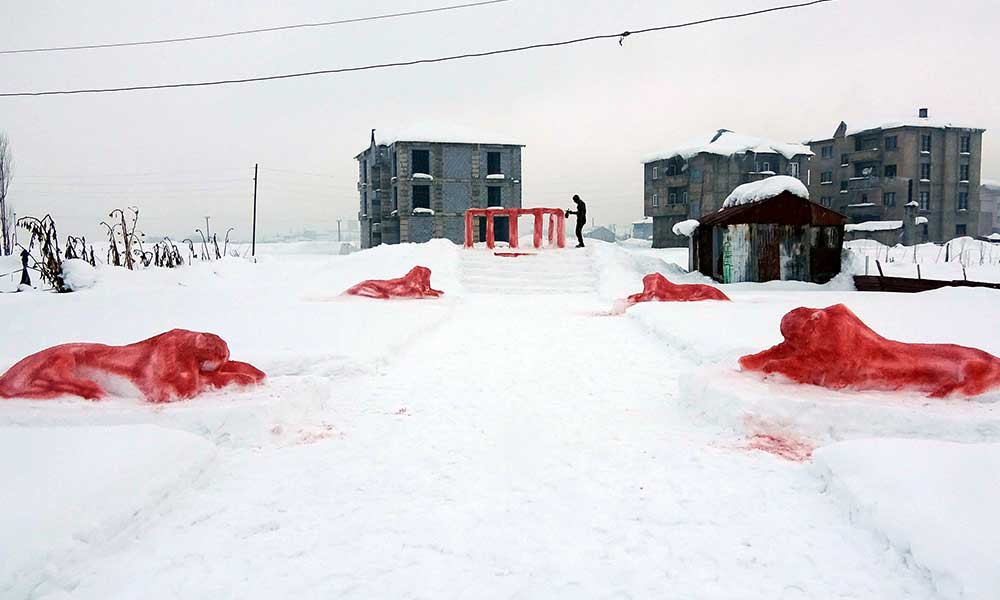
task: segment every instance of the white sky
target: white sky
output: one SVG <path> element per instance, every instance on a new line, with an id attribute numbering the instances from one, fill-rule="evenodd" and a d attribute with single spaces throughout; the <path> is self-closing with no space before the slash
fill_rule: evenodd
<path id="1" fill-rule="evenodd" d="M 622 47 L 612 41 L 436 65 L 223 87 L 78 96 L 0 99 L 0 128 L 10 136 L 17 168 L 10 198 L 20 214 L 53 213 L 62 234 L 97 234 L 97 225 L 114 206 L 138 205 L 146 234 L 188 235 L 211 214 L 214 230 L 235 226 L 241 239 L 249 235 L 252 166 L 329 175 L 325 177 L 262 170 L 257 228 L 264 233 L 336 228 L 336 218 L 357 218 L 355 154 L 366 146 L 370 128 L 397 129 L 423 123 L 500 132 L 524 142 L 524 205 L 567 205 L 574 192 L 586 199 L 597 224 L 627 223 L 642 216 L 642 156 L 721 128 L 788 141 L 831 135 L 839 121 L 914 114 L 918 106 L 930 107 L 931 116 L 984 126 L 984 176 L 1000 179 L 1000 58 L 996 48 L 1000 6 L 995 0 L 842 0 L 812 8 L 629 38 Z M 181 44 L 31 55 L 0 55 L 0 92 L 171 82 L 251 76 L 461 53 L 666 24 L 780 4 L 782 0 L 620 1 L 514 0 L 506 4 L 392 20 Z M 453 0 L 175 2 L 166 0 L 71 3 L 38 0 L 5 6 L 3 48 L 128 41 L 353 17 L 457 3 Z"/>

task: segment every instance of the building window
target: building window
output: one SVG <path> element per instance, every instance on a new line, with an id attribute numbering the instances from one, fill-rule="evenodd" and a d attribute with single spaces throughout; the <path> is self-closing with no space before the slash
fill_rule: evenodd
<path id="1" fill-rule="evenodd" d="M 967 224 L 956 224 L 955 231 L 956 237 L 961 237 L 967 235 Z"/>
<path id="2" fill-rule="evenodd" d="M 392 171 L 392 177 L 396 177 L 398 173 L 397 156 L 394 149 L 391 155 Z"/>
<path id="3" fill-rule="evenodd" d="M 489 186 L 487 189 L 487 207 L 498 207 L 502 206 L 502 188 L 498 186 Z"/>
<path id="4" fill-rule="evenodd" d="M 895 178 L 897 175 L 897 165 L 886 165 L 884 168 L 884 177 L 889 178 Z"/>
<path id="5" fill-rule="evenodd" d="M 883 195 L 883 205 L 888 207 L 892 207 L 896 205 L 896 192 L 885 192 Z"/>
<path id="6" fill-rule="evenodd" d="M 362 181 L 365 183 L 369 182 L 368 181 L 368 165 L 367 160 L 363 160 L 362 163 Z"/>
<path id="7" fill-rule="evenodd" d="M 658 196 L 657 192 L 652 195 L 652 207 L 656 208 L 657 207 L 659 206 Z"/>
<path id="8" fill-rule="evenodd" d="M 848 154 L 845 153 L 841 155 L 841 166 L 845 166 L 849 165 L 849 161 Z"/>
<path id="9" fill-rule="evenodd" d="M 393 203 L 392 207 L 394 211 L 398 211 L 398 189 L 397 187 L 393 187 Z"/>
<path id="10" fill-rule="evenodd" d="M 800 178 L 800 163 L 796 161 L 792 161 L 788 163 L 788 174 L 793 177 Z"/>
<path id="11" fill-rule="evenodd" d="M 411 151 L 411 174 L 415 173 L 430 174 L 430 150 L 419 150 L 415 149 Z"/>
<path id="12" fill-rule="evenodd" d="M 658 180 L 658 167 L 653 165 L 652 170 L 652 179 L 656 180 L 657 178 Z"/>
<path id="13" fill-rule="evenodd" d="M 367 216 L 368 212 L 367 190 L 362 190 L 362 215 Z"/>
<path id="14" fill-rule="evenodd" d="M 963 191 L 958 193 L 958 210 L 968 210 L 968 192 Z"/>
<path id="15" fill-rule="evenodd" d="M 824 159 L 828 159 L 833 157 L 833 146 L 824 146 L 821 150 L 821 157 Z"/>
<path id="16" fill-rule="evenodd" d="M 960 137 L 960 153 L 970 153 L 970 136 L 966 135 Z"/>
<path id="17" fill-rule="evenodd" d="M 919 194 L 919 208 L 922 210 L 930 210 L 930 191 L 920 191 Z"/>
<path id="18" fill-rule="evenodd" d="M 927 163 L 922 163 L 920 166 L 920 180 L 931 180 L 931 164 Z"/>
<path id="19" fill-rule="evenodd" d="M 896 150 L 898 146 L 897 136 L 886 136 L 885 139 L 885 150 Z"/>
<path id="20" fill-rule="evenodd" d="M 673 192 L 670 192 L 668 196 L 668 203 L 671 204 L 676 204 L 677 202 L 677 194 Z"/>
<path id="21" fill-rule="evenodd" d="M 931 151 L 931 146 L 932 138 L 930 134 L 921 134 L 921 146 L 920 148 L 921 152 L 930 153 Z"/>
<path id="22" fill-rule="evenodd" d="M 761 169 L 759 169 L 759 172 L 769 172 L 771 171 L 770 167 L 770 163 L 766 161 L 765 161 L 761 163 Z"/>
<path id="23" fill-rule="evenodd" d="M 833 179 L 832 175 L 832 171 L 821 172 L 821 176 L 820 183 L 825 184 L 832 183 Z"/>
<path id="24" fill-rule="evenodd" d="M 430 186 L 424 185 L 414 185 L 412 189 L 412 208 L 415 209 L 419 208 L 430 209 Z"/>
<path id="25" fill-rule="evenodd" d="M 676 165 L 677 164 L 672 161 L 668 163 L 667 168 L 667 173 L 666 171 L 667 176 L 673 176 L 677 174 L 677 169 Z"/>
<path id="26" fill-rule="evenodd" d="M 820 204 L 825 207 L 832 207 L 832 197 L 830 196 L 822 196 L 820 200 Z"/>
<path id="27" fill-rule="evenodd" d="M 959 179 L 964 182 L 968 182 L 969 178 L 969 164 L 960 164 L 960 175 Z"/>
<path id="28" fill-rule="evenodd" d="M 848 181 L 843 179 L 840 183 L 840 189 L 841 193 L 846 193 L 848 190 Z"/>
<path id="29" fill-rule="evenodd" d="M 487 175 L 497 175 L 502 174 L 501 161 L 501 152 L 487 152 Z"/>

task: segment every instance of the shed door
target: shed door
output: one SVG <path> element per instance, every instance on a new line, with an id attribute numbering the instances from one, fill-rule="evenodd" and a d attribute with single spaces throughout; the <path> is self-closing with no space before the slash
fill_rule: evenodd
<path id="1" fill-rule="evenodd" d="M 757 273 L 756 281 L 765 282 L 781 279 L 780 240 L 781 226 L 773 224 L 760 224 L 755 226 L 756 236 L 755 247 L 757 254 Z"/>

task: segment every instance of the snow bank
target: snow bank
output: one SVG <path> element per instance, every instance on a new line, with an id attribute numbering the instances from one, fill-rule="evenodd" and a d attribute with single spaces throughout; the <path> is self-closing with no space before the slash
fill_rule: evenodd
<path id="1" fill-rule="evenodd" d="M 700 225 L 699 221 L 695 219 L 688 219 L 674 225 L 672 229 L 674 235 L 691 237 Z"/>
<path id="2" fill-rule="evenodd" d="M 193 435 L 149 426 L 122 427 L 0 428 L 0 532 L 0 598 L 23 598 L 75 588 L 75 582 L 66 580 L 65 566 L 87 557 L 95 549 L 151 515 L 175 490 L 188 487 L 207 467 L 217 453 L 213 445 Z"/>
<path id="3" fill-rule="evenodd" d="M 87 262 L 81 259 L 70 259 L 63 261 L 62 265 L 65 285 L 72 291 L 76 291 L 92 287 L 97 281 L 98 277 L 96 269 Z"/>
<path id="4" fill-rule="evenodd" d="M 873 240 L 862 239 L 845 242 L 844 246 L 857 260 L 845 262 L 845 266 L 851 265 L 851 274 L 865 274 L 865 257 L 869 259 L 868 274 L 879 274 L 874 261 L 878 259 L 886 276 L 917 277 L 917 264 L 920 264 L 920 274 L 923 278 L 948 280 L 959 279 L 1000 283 L 1000 247 L 987 241 L 974 239 L 967 236 L 954 239 L 944 244 L 925 243 L 914 246 L 904 246 L 900 244 L 890 247 Z"/>
<path id="5" fill-rule="evenodd" d="M 923 440 L 873 439 L 839 443 L 816 451 L 814 455 L 816 467 L 833 492 L 848 502 L 852 518 L 884 537 L 898 552 L 928 573 L 941 597 L 951 599 L 994 599 L 1000 589 L 1000 570 L 996 567 L 1000 552 L 1000 519 L 997 515 L 1000 497 L 1000 444 L 962 444 Z"/>
<path id="6" fill-rule="evenodd" d="M 891 220 L 887 221 L 870 221 L 854 224 L 849 224 L 845 225 L 845 232 L 862 231 L 868 232 L 897 230 L 903 228 L 903 221 L 899 220 Z"/>
<path id="7" fill-rule="evenodd" d="M 722 209 L 762 201 L 779 195 L 784 192 L 788 192 L 805 199 L 809 199 L 809 193 L 802 181 L 794 177 L 781 175 L 770 177 L 761 180 L 740 185 L 729 195 L 722 205 Z"/>
<path id="8" fill-rule="evenodd" d="M 686 145 L 663 152 L 652 154 L 643 158 L 643 163 L 679 157 L 687 160 L 700 153 L 708 153 L 723 156 L 730 156 L 749 152 L 780 154 L 789 160 L 798 155 L 813 156 L 812 151 L 806 146 L 801 144 L 777 142 L 756 137 L 739 134 L 726 130 L 719 130 Z"/>

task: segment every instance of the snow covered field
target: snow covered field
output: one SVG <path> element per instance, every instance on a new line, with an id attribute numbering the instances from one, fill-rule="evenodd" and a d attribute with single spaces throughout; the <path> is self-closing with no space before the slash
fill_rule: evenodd
<path id="1" fill-rule="evenodd" d="M 1000 329 L 994 317 L 1000 293 L 988 289 L 951 289 L 910 296 L 852 292 L 846 277 L 825 286 L 789 283 L 721 285 L 734 303 L 640 304 L 621 316 L 607 316 L 614 300 L 642 289 L 641 276 L 657 270 L 676 282 L 706 282 L 684 272 L 687 251 L 591 241 L 585 250 L 550 251 L 513 260 L 439 241 L 340 255 L 332 248 L 290 244 L 259 245 L 257 265 L 236 258 L 174 270 L 99 270 L 96 286 L 68 295 L 29 293 L 0 295 L 6 318 L 0 370 L 36 350 L 67 341 L 129 343 L 175 327 L 215 332 L 227 340 L 234 357 L 266 370 L 270 380 L 259 389 L 222 391 L 187 402 L 155 407 L 131 399 L 0 402 L 0 598 L 650 598 L 995 598 L 998 525 L 995 469 L 1000 458 L 1000 421 L 996 394 L 974 401 L 932 401 L 915 395 L 833 392 L 738 373 L 735 358 L 779 342 L 778 321 L 790 308 L 845 303 L 878 332 L 903 341 L 954 342 L 1000 354 Z M 432 268 L 432 286 L 447 293 L 441 300 L 382 302 L 338 296 L 359 280 L 400 276 L 417 264 Z M 771 435 L 818 447 L 810 464 L 751 449 L 755 435 Z"/>

